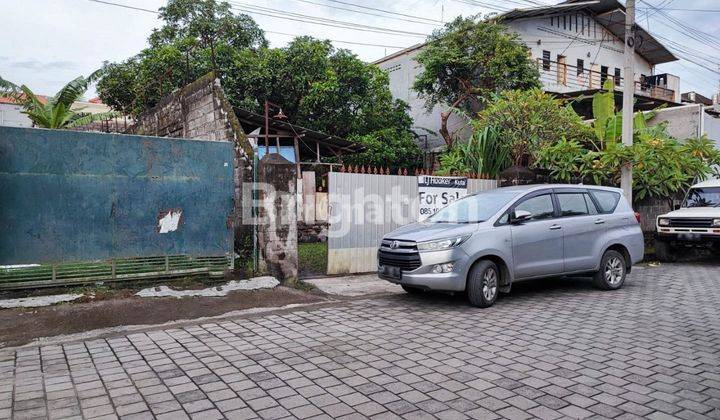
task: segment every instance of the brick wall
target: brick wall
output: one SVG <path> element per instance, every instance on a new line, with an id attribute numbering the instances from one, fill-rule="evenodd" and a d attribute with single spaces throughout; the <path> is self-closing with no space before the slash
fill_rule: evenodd
<path id="1" fill-rule="evenodd" d="M 641 225 L 643 232 L 649 233 L 655 231 L 655 219 L 660 215 L 671 211 L 671 202 L 667 199 L 648 198 L 635 203 L 633 207 L 636 212 L 640 213 L 641 219 Z"/>

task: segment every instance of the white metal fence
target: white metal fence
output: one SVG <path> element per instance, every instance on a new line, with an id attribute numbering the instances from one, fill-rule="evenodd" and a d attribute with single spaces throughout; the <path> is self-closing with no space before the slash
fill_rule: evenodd
<path id="1" fill-rule="evenodd" d="M 377 249 L 379 242 L 384 235 L 403 225 L 417 221 L 418 217 L 418 177 L 411 176 L 363 174 L 333 172 L 329 174 L 329 209 L 328 274 L 357 273 L 376 271 L 377 263 Z M 468 193 L 472 193 L 497 188 L 497 181 L 470 179 L 468 183 Z"/>

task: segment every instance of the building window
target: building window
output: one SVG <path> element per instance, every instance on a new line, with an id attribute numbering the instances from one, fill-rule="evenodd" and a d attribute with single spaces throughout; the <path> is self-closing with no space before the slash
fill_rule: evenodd
<path id="1" fill-rule="evenodd" d="M 607 79 L 609 68 L 606 66 L 601 66 L 600 77 L 600 83 L 602 87 Z"/>
<path id="2" fill-rule="evenodd" d="M 577 71 L 577 75 L 582 75 L 584 72 L 584 60 L 582 59 L 577 59 L 577 65 L 576 67 Z"/>
<path id="3" fill-rule="evenodd" d="M 543 49 L 543 53 L 542 64 L 543 70 L 550 70 L 550 59 L 551 55 L 550 51 L 544 50 Z"/>
<path id="4" fill-rule="evenodd" d="M 619 68 L 615 68 L 614 71 L 614 82 L 616 86 L 620 86 L 621 84 L 621 71 Z"/>
<path id="5" fill-rule="evenodd" d="M 563 29 L 567 29 L 567 15 L 563 15 Z"/>

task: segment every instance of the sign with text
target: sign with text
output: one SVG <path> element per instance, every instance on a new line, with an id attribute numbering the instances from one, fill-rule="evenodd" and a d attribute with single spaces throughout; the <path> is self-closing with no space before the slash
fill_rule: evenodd
<path id="1" fill-rule="evenodd" d="M 467 195 L 467 178 L 457 177 L 443 177 L 422 175 L 418 177 L 419 201 L 419 220 L 421 221 L 434 214 L 438 211 L 452 202 Z"/>

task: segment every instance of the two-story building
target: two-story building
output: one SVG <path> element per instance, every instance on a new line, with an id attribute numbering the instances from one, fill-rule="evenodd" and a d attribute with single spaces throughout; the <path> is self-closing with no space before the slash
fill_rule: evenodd
<path id="1" fill-rule="evenodd" d="M 615 0 L 569 0 L 556 5 L 513 10 L 492 18 L 506 25 L 519 36 L 528 48 L 528 52 L 537 65 L 544 90 L 563 97 L 584 98 L 601 89 L 605 80 L 614 78 L 618 104 L 622 103 L 622 91 L 627 82 L 623 73 L 624 53 L 625 7 Z M 635 74 L 630 78 L 635 87 L 636 109 L 643 110 L 652 109 L 664 104 L 672 106 L 681 104 L 680 81 L 678 77 L 667 73 L 659 74 L 654 70 L 656 65 L 678 60 L 673 54 L 639 25 L 636 32 Z M 385 57 L 374 63 L 389 73 L 391 91 L 394 97 L 404 100 L 410 105 L 421 147 L 428 151 L 437 150 L 444 146 L 443 139 L 436 134 L 440 126 L 440 106 L 428 113 L 424 106 L 425 102 L 411 87 L 422 68 L 414 59 L 425 45 L 420 44 Z M 582 99 L 574 104 L 579 114 L 591 117 L 591 99 Z M 452 114 L 447 126 L 451 132 L 463 129 L 466 124 L 462 117 Z"/>

